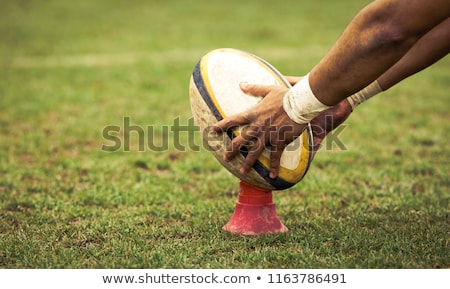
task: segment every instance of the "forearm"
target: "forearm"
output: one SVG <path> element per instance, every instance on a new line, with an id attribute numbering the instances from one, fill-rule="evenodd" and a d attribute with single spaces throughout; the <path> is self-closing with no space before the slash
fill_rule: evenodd
<path id="1" fill-rule="evenodd" d="M 379 77 L 399 60 L 417 41 L 421 37 L 434 26 L 446 19 L 448 11 L 440 11 L 431 6 L 439 2 L 442 7 L 442 1 L 433 1 L 426 7 L 419 1 L 401 1 L 379 0 L 369 5 L 358 14 L 346 29 L 327 55 L 310 72 L 310 86 L 318 100 L 327 105 L 333 105 L 362 89 Z M 391 19 L 403 19 L 394 23 Z M 420 4 L 420 8 L 414 6 Z"/>
<path id="2" fill-rule="evenodd" d="M 416 42 L 414 46 L 396 63 L 387 71 L 378 78 L 378 82 L 383 91 L 388 89 L 410 76 L 428 67 L 447 55 L 450 51 L 450 18 L 448 18 L 431 30 Z"/>
<path id="3" fill-rule="evenodd" d="M 396 63 L 388 70 L 384 73 L 374 82 L 360 91 L 347 98 L 353 109 L 358 105 L 373 96 L 388 89 L 408 77 L 430 66 L 434 63 L 448 54 L 450 50 L 450 17 L 431 30 L 416 42 L 410 50 Z"/>

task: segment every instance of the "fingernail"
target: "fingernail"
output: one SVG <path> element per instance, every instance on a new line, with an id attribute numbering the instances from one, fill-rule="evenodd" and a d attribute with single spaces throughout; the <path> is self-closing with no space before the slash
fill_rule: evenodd
<path id="1" fill-rule="evenodd" d="M 276 177 L 276 173 L 272 171 L 271 171 L 269 175 L 269 176 L 271 179 L 275 179 Z"/>
<path id="2" fill-rule="evenodd" d="M 240 86 L 243 90 L 244 89 L 248 87 L 248 83 L 246 82 L 240 82 Z"/>

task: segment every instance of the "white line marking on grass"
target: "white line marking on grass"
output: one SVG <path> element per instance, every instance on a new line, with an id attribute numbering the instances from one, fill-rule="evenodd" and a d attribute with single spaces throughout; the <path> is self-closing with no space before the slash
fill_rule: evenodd
<path id="1" fill-rule="evenodd" d="M 132 65 L 143 62 L 161 63 L 186 62 L 194 63 L 201 57 L 212 49 L 198 49 L 194 50 L 172 49 L 174 50 L 142 52 L 110 53 L 99 53 L 72 55 L 34 56 L 16 56 L 9 60 L 9 66 L 17 68 L 49 68 L 72 67 L 92 67 Z M 304 47 L 300 48 L 257 49 L 254 51 L 248 51 L 261 57 L 270 62 L 278 60 L 294 59 L 301 55 L 305 55 L 319 57 L 325 53 L 324 47 Z"/>
<path id="2" fill-rule="evenodd" d="M 175 62 L 189 60 L 197 58 L 201 56 L 202 51 L 176 50 L 170 50 L 172 51 L 152 52 L 135 52 L 119 53 L 91 54 L 69 55 L 45 56 L 17 56 L 11 59 L 10 64 L 12 67 L 23 68 L 33 68 L 46 67 L 50 68 L 55 67 L 89 67 L 112 66 L 116 66 L 131 65 L 145 61 L 158 62 L 162 63 L 167 62 Z"/>

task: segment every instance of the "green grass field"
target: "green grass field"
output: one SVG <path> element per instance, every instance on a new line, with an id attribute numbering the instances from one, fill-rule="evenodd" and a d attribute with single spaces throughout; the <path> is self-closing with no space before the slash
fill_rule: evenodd
<path id="1" fill-rule="evenodd" d="M 192 149 L 192 130 L 179 135 L 165 129 L 177 122 L 186 126 L 191 116 L 188 87 L 190 74 L 200 57 L 213 48 L 232 47 L 250 51 L 264 58 L 286 75 L 303 75 L 324 55 L 356 12 L 369 1 L 344 0 L 292 1 L 175 1 L 2 1 L 0 10 L 0 267 L 5 268 L 450 268 L 450 216 L 449 207 L 450 178 L 449 114 L 450 62 L 449 57 L 362 105 L 352 114 L 337 137 L 346 148 L 326 139 L 304 180 L 289 190 L 273 192 L 280 220 L 289 228 L 289 233 L 255 237 L 235 236 L 221 230 L 232 215 L 238 196 L 238 180 L 220 166 L 209 151 Z M 145 149 L 140 152 L 137 132 L 131 135 L 129 151 L 125 151 L 124 118 L 133 125 L 154 130 L 145 140 Z M 101 133 L 109 126 L 119 127 L 122 147 L 115 151 L 102 151 L 102 146 L 112 145 Z M 201 145 L 200 134 L 195 131 L 195 144 Z M 163 149 L 148 149 L 150 143 Z"/>

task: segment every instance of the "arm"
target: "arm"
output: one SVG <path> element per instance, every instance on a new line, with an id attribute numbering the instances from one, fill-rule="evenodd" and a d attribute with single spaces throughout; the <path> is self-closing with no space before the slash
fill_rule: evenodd
<path id="1" fill-rule="evenodd" d="M 221 132 L 235 126 L 248 125 L 247 133 L 235 138 L 232 142 L 225 157 L 230 160 L 238 153 L 240 146 L 254 144 L 241 168 L 241 172 L 245 173 L 249 170 L 265 147 L 271 148 L 271 177 L 278 175 L 279 161 L 284 147 L 302 132 L 308 122 L 325 110 L 345 99 L 349 95 L 354 94 L 378 78 L 405 55 L 410 48 L 425 34 L 447 18 L 450 14 L 450 2 L 446 0 L 427 1 L 423 0 L 410 1 L 404 0 L 379 0 L 373 2 L 360 11 L 347 27 L 341 36 L 332 48 L 318 64 L 312 69 L 307 78 L 301 81 L 289 90 L 274 86 L 260 86 L 250 85 L 242 88 L 244 92 L 265 97 L 258 105 L 243 114 L 225 119 L 217 123 L 213 129 L 217 132 Z"/>
<path id="2" fill-rule="evenodd" d="M 347 119 L 356 107 L 361 103 L 379 93 L 385 91 L 410 76 L 428 67 L 448 54 L 450 50 L 450 18 L 447 19 L 427 33 L 420 39 L 416 43 L 399 61 L 377 79 L 379 86 L 379 90 L 362 90 L 358 92 L 359 96 L 353 95 L 342 101 L 330 109 L 324 111 L 310 122 L 314 139 L 314 156 L 319 148 L 322 141 L 329 132 L 336 128 Z M 302 77 L 286 77 L 291 84 L 295 85 Z"/>

